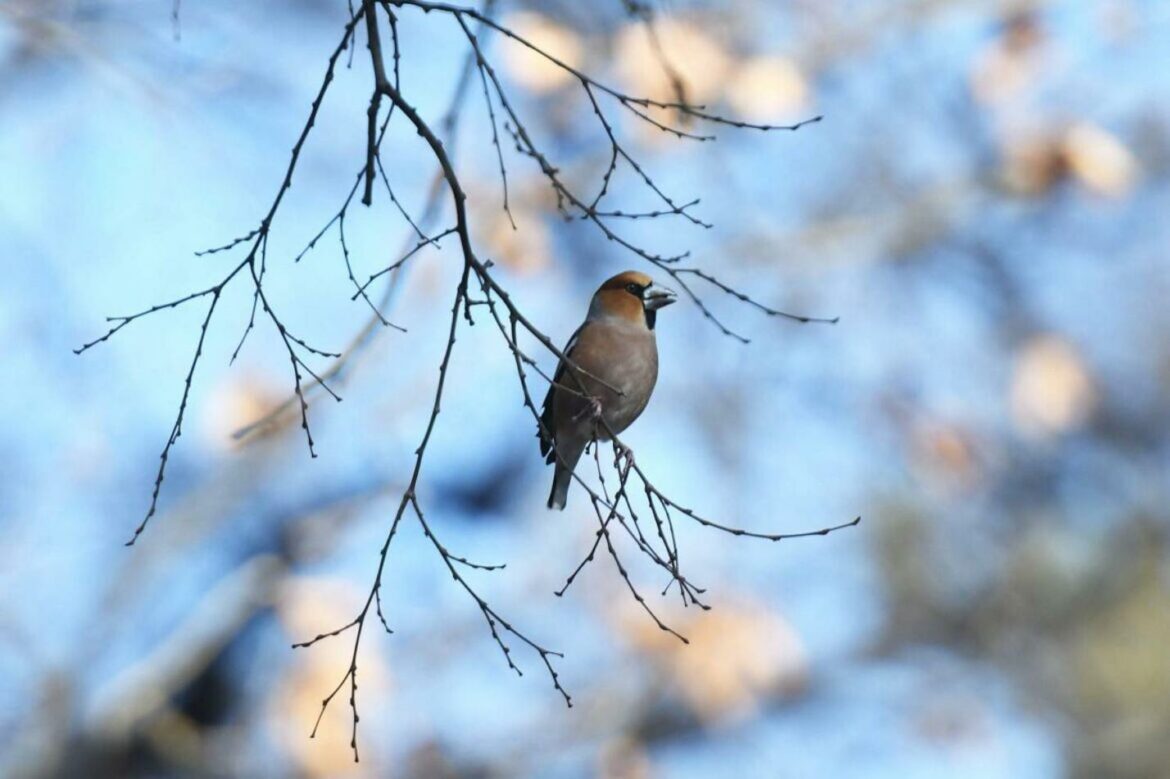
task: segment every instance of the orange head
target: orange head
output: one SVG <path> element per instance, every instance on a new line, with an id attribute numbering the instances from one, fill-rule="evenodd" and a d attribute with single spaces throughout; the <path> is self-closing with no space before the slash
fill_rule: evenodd
<path id="1" fill-rule="evenodd" d="M 626 271 L 610 278 L 599 287 L 592 300 L 588 318 L 612 317 L 645 324 L 650 329 L 654 328 L 657 310 L 676 301 L 676 295 L 671 291 L 655 284 L 650 277 L 638 271 Z"/>

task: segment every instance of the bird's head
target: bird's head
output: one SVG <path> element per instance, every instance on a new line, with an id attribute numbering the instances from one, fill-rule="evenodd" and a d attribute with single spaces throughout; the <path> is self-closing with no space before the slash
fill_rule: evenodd
<path id="1" fill-rule="evenodd" d="M 626 271 L 610 278 L 601 285 L 595 294 L 590 307 L 589 318 L 614 317 L 643 324 L 650 329 L 654 328 L 658 310 L 676 301 L 677 297 L 673 291 L 655 284 L 648 275 L 635 271 Z"/>

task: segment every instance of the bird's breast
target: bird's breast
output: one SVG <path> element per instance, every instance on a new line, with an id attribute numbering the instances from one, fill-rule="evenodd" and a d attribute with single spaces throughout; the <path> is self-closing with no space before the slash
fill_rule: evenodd
<path id="1" fill-rule="evenodd" d="M 644 331 L 629 337 L 617 339 L 611 353 L 612 359 L 607 362 L 603 371 L 597 376 L 610 387 L 599 387 L 596 394 L 602 401 L 603 416 L 607 424 L 615 433 L 619 433 L 628 427 L 645 409 L 657 380 L 658 364 L 656 344 L 652 333 Z"/>
<path id="2" fill-rule="evenodd" d="M 600 403 L 602 416 L 609 429 L 620 434 L 637 418 L 646 407 L 657 380 L 658 358 L 654 333 L 643 326 L 613 320 L 603 319 L 587 323 L 578 333 L 571 351 L 573 360 L 586 372 L 576 377 L 566 376 L 559 381 L 570 391 L 559 391 L 555 397 L 555 415 L 561 435 L 578 435 L 586 439 L 594 433 L 588 398 L 594 398 Z M 606 431 L 601 430 L 601 437 L 608 438 Z"/>

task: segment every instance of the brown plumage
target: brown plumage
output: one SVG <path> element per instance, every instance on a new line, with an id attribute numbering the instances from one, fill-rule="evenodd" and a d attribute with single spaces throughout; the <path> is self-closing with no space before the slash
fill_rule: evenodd
<path id="1" fill-rule="evenodd" d="M 554 480 L 548 503 L 549 508 L 563 509 L 574 470 L 586 446 L 595 437 L 603 441 L 625 430 L 645 409 L 657 380 L 658 360 L 654 328 L 658 309 L 676 301 L 673 292 L 654 285 L 649 276 L 629 270 L 607 280 L 594 294 L 585 321 L 573 335 L 563 353 L 576 367 L 561 361 L 543 405 L 540 448 L 547 461 L 555 464 Z"/>

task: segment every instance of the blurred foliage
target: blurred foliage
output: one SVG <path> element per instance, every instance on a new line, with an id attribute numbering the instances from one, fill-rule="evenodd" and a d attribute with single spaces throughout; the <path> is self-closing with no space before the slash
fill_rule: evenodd
<path id="1" fill-rule="evenodd" d="M 700 195 L 719 229 L 693 239 L 699 251 L 781 307 L 843 314 L 832 334 L 757 326 L 754 352 L 734 353 L 696 317 L 663 328 L 664 353 L 704 367 L 697 376 L 664 377 L 654 407 L 663 440 L 647 459 L 708 505 L 767 520 L 828 502 L 866 516 L 855 545 L 742 547 L 687 540 L 715 593 L 713 613 L 668 612 L 693 644 L 684 647 L 648 624 L 601 564 L 563 602 L 549 597 L 593 537 L 587 522 L 559 522 L 531 509 L 545 482 L 509 394 L 479 396 L 506 372 L 471 381 L 461 426 L 494 443 L 450 454 L 435 477 L 452 539 L 510 564 L 491 597 L 567 647 L 566 676 L 579 705 L 566 715 L 543 687 L 502 673 L 477 617 L 423 561 L 423 546 L 405 546 L 391 563 L 403 579 L 394 637 L 363 654 L 363 763 L 351 763 L 348 710 L 335 706 L 316 740 L 306 738 L 318 706 L 347 663 L 343 643 L 292 653 L 287 644 L 344 622 L 364 578 L 405 449 L 435 368 L 425 356 L 426 318 L 444 284 L 436 263 L 411 276 L 398 307 L 425 346 L 375 345 L 355 369 L 334 449 L 361 441 L 327 470 L 306 471 L 287 427 L 237 450 L 227 436 L 282 397 L 276 367 L 214 380 L 198 449 L 176 475 L 176 498 L 135 557 L 96 557 L 80 569 L 16 526 L 48 517 L 58 469 L 35 456 L 54 440 L 39 430 L 11 435 L 30 478 L 0 473 L 9 544 L 0 627 L 0 724 L 9 740 L 0 767 L 13 775 L 708 776 L 713 766 L 742 775 L 1040 775 L 1170 777 L 1170 512 L 1170 263 L 1170 112 L 1170 18 L 1160 4 L 1123 0 L 979 3 L 962 1 L 734 3 L 611 4 L 603 10 L 572 2 L 503 4 L 502 19 L 568 61 L 665 100 L 676 91 L 755 121 L 788 121 L 824 111 L 829 120 L 792 136 L 725 135 L 697 148 L 627 126 L 664 180 Z M 63 111 L 69 87 L 122 91 L 147 104 L 183 87 L 212 101 L 240 91 L 246 104 L 305 103 L 314 83 L 245 55 L 250 14 L 269 13 L 284 32 L 337 24 L 342 3 L 182 4 L 182 34 L 226 29 L 214 67 L 173 39 L 168 6 L 75 0 L 0 3 L 0 83 L 43 85 L 37 116 Z M 605 269 L 630 262 L 553 215 L 551 193 L 519 160 L 509 170 L 517 232 L 498 209 L 499 189 L 481 117 L 471 116 L 461 151 L 479 241 L 567 335 L 580 301 Z M 606 153 L 563 72 L 517 48 L 499 47 L 500 65 L 574 180 L 595 181 Z M 57 436 L 70 470 L 64 487 L 88 528 L 125 527 L 154 444 L 82 439 L 76 429 Z M 62 288 L 51 286 L 41 313 L 0 315 L 5 344 L 23 339 L 29 322 L 54 320 Z M 41 205 L 42 221 L 20 232 L 52 266 L 56 211 Z M 10 181 L 0 202 L 0 223 L 17 223 L 25 193 Z M 0 91 L 1 134 L 13 133 L 28 109 Z M 41 568 L 58 588 L 41 597 L 63 616 L 47 616 L 28 595 Z M 421 72 L 451 52 L 428 38 L 410 53 Z M 257 148 L 288 145 L 242 116 Z M 47 418 L 79 401 L 69 396 L 27 414 Z M 63 343 L 94 323 L 65 319 Z M 67 650 L 44 648 L 58 621 Z M 44 519 L 57 546 L 73 531 Z M 676 240 L 674 228 L 645 228 L 655 240 Z M 316 56 L 303 39 L 287 57 Z M 180 252 L 156 241 L 151 256 Z"/>

